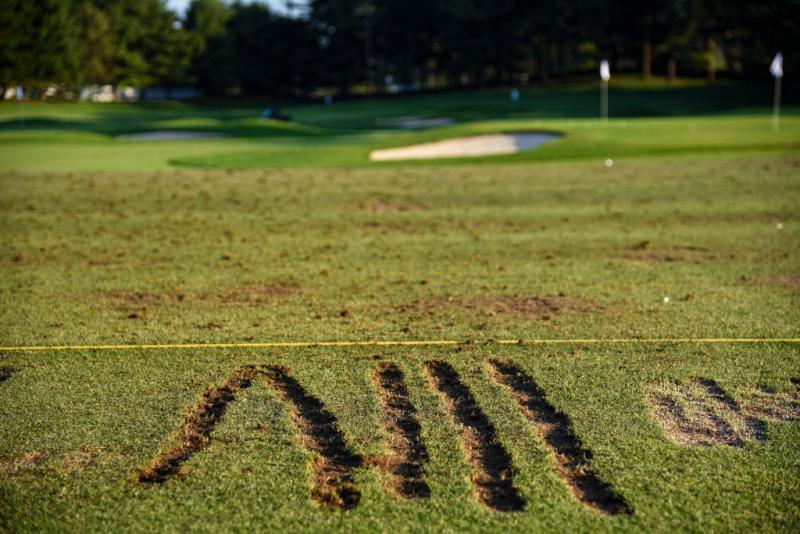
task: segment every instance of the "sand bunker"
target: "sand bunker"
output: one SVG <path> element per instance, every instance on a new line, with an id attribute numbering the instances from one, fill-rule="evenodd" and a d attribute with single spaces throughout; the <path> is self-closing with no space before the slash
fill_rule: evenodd
<path id="1" fill-rule="evenodd" d="M 161 131 L 154 131 L 131 134 L 120 135 L 116 139 L 130 141 L 162 141 L 185 140 L 212 139 L 216 139 L 226 137 L 225 135 L 211 132 L 191 131 L 177 131 L 163 130 Z"/>
<path id="2" fill-rule="evenodd" d="M 377 150 L 370 153 L 370 160 L 375 161 L 384 161 L 457 157 L 472 157 L 511 154 L 526 150 L 536 149 L 546 143 L 560 137 L 559 134 L 539 132 L 537 133 L 493 134 L 451 139 L 405 147 Z"/>
<path id="3" fill-rule="evenodd" d="M 384 118 L 376 119 L 376 124 L 383 127 L 414 130 L 412 129 L 421 129 L 430 128 L 452 124 L 454 120 L 450 118 L 444 117 L 405 116 L 400 117 Z"/>

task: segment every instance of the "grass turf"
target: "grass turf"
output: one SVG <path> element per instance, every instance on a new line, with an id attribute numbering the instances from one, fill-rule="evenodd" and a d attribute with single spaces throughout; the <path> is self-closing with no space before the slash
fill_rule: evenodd
<path id="1" fill-rule="evenodd" d="M 288 528 L 295 530 L 550 530 L 566 526 L 579 530 L 792 530 L 800 521 L 797 423 L 767 423 L 768 440 L 739 447 L 693 448 L 669 440 L 654 418 L 647 394 L 660 383 L 712 378 L 734 399 L 744 399 L 757 384 L 789 393 L 800 374 L 800 350 L 792 342 L 748 345 L 654 344 L 499 347 L 483 343 L 497 338 L 678 337 L 797 337 L 800 197 L 797 120 L 790 116 L 776 135 L 764 115 L 614 120 L 605 129 L 591 120 L 561 121 L 510 114 L 495 122 L 470 122 L 426 133 L 361 131 L 389 104 L 351 103 L 378 111 L 355 111 L 345 133 L 309 118 L 299 138 L 125 144 L 102 137 L 110 132 L 87 132 L 79 143 L 66 131 L 5 132 L 0 146 L 5 170 L 0 177 L 0 318 L 2 345 L 370 339 L 455 339 L 472 341 L 459 347 L 2 352 L 0 391 L 0 527 L 10 531 L 61 530 Z M 203 392 L 220 384 L 242 364 L 282 365 L 334 415 L 349 447 L 365 458 L 385 450 L 380 404 L 370 375 L 376 352 L 402 368 L 431 460 L 425 470 L 432 498 L 408 502 L 388 492 L 388 475 L 366 466 L 354 470 L 362 501 L 347 513 L 321 509 L 309 499 L 310 454 L 290 422 L 288 406 L 262 378 L 237 394 L 212 434 L 210 445 L 186 462 L 183 475 L 154 488 L 137 485 L 134 474 L 166 449 Z M 544 389 L 551 403 L 570 417 L 576 435 L 593 454 L 592 467 L 636 512 L 632 515 L 600 516 L 573 498 L 549 461 L 547 448 L 504 388 L 488 379 L 486 360 L 510 357 Z M 432 389 L 423 364 L 435 358 L 452 363 L 511 456 L 515 483 L 526 503 L 525 512 L 488 511 L 471 493 L 471 469 L 442 397 Z M 360 157 L 372 147 L 469 132 L 529 127 L 537 120 L 568 135 L 546 151 L 468 164 L 370 165 Z M 285 159 L 319 168 L 287 168 L 265 159 L 212 162 L 223 167 L 269 167 L 228 171 L 167 168 L 184 151 L 213 160 L 217 150 L 241 154 L 241 143 L 293 145 Z M 41 107 L 36 113 L 98 115 L 127 107 Z M 345 144 L 339 165 L 309 149 L 329 142 Z M 503 114 L 487 104 L 472 111 L 477 119 Z M 170 107 L 154 107 L 151 113 L 171 114 Z M 676 99 L 668 90 L 656 99 Z"/>

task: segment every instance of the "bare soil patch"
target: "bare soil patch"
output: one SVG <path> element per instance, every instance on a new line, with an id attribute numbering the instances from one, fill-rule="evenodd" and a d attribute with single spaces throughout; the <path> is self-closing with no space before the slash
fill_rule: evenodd
<path id="1" fill-rule="evenodd" d="M 385 456 L 374 460 L 374 463 L 393 475 L 392 488 L 397 495 L 407 498 L 425 498 L 430 496 L 430 488 L 424 480 L 424 468 L 429 458 L 427 449 L 421 438 L 421 428 L 417 416 L 417 411 L 409 399 L 403 373 L 396 364 L 389 362 L 380 362 L 373 371 L 373 380 L 377 387 L 383 412 L 381 421 L 388 435 L 387 447 L 388 451 Z"/>
<path id="2" fill-rule="evenodd" d="M 132 307 L 144 307 L 159 304 L 166 299 L 161 295 L 149 292 L 139 291 L 116 291 L 110 293 L 109 296 L 117 301 L 121 304 Z"/>
<path id="3" fill-rule="evenodd" d="M 223 417 L 228 404 L 234 400 L 236 394 L 239 390 L 250 386 L 255 369 L 253 366 L 245 366 L 228 378 L 223 385 L 205 392 L 200 402 L 187 416 L 180 430 L 175 438 L 179 443 L 171 449 L 157 456 L 149 467 L 140 469 L 137 474 L 138 482 L 145 484 L 160 484 L 167 480 L 168 476 L 179 474 L 184 463 L 195 454 L 206 448 L 211 440 L 211 435 L 215 427 Z"/>
<path id="4" fill-rule="evenodd" d="M 0 459 L 0 471 L 10 475 L 42 468 L 46 462 L 50 459 L 51 455 L 48 451 L 31 451 L 21 455 Z"/>
<path id="5" fill-rule="evenodd" d="M 649 263 L 663 263 L 682 262 L 701 263 L 725 258 L 725 255 L 720 256 L 709 249 L 704 247 L 692 246 L 654 247 L 650 241 L 642 241 L 631 248 L 632 252 L 625 254 L 624 258 Z"/>
<path id="6" fill-rule="evenodd" d="M 669 383 L 658 386 L 651 392 L 650 399 L 655 417 L 669 438 L 679 443 L 694 446 L 724 446 L 741 447 L 748 441 L 763 441 L 767 440 L 766 421 L 794 420 L 800 417 L 800 397 L 796 392 L 792 394 L 777 394 L 763 390 L 750 392 L 748 399 L 740 403 L 735 401 L 712 380 L 700 378 L 686 383 Z"/>
<path id="7" fill-rule="evenodd" d="M 533 296 L 515 295 L 460 297 L 436 297 L 416 300 L 398 307 L 399 312 L 410 315 L 427 316 L 456 311 L 478 313 L 488 316 L 503 315 L 514 315 L 522 317 L 549 320 L 564 314 L 579 313 L 590 313 L 604 311 L 605 307 L 601 304 L 578 297 L 570 297 L 562 294 L 555 296 Z"/>
<path id="8" fill-rule="evenodd" d="M 269 284 L 258 284 L 230 289 L 224 292 L 219 295 L 220 302 L 224 304 L 240 304 L 259 305 L 278 298 L 290 296 L 297 292 L 298 288 L 294 285 L 286 283 L 271 283 Z"/>
<path id="9" fill-rule="evenodd" d="M 570 419 L 547 401 L 545 392 L 528 376 L 518 367 L 509 361 L 490 360 L 491 375 L 496 381 L 505 386 L 551 451 L 550 460 L 568 487 L 579 501 L 600 512 L 609 514 L 632 513 L 631 509 L 624 499 L 594 473 L 590 461 L 592 457 L 591 451 L 585 448 L 575 434 Z"/>
<path id="10" fill-rule="evenodd" d="M 490 509 L 501 511 L 519 511 L 524 509 L 525 501 L 513 484 L 514 475 L 510 456 L 498 439 L 495 428 L 477 404 L 469 389 L 461 382 L 455 370 L 444 361 L 427 361 L 425 365 L 433 386 L 446 401 L 449 413 L 459 428 L 462 442 L 468 460 L 474 470 L 472 478 L 473 489 L 478 500 Z"/>
<path id="11" fill-rule="evenodd" d="M 758 390 L 752 391 L 748 397 L 742 401 L 742 409 L 749 417 L 775 421 L 792 421 L 800 419 L 800 392 L 796 389 L 793 393 L 777 392 L 772 391 L 765 388 L 759 388 Z"/>
<path id="12" fill-rule="evenodd" d="M 363 205 L 363 209 L 372 213 L 385 214 L 416 212 L 423 211 L 427 209 L 423 204 L 414 202 L 407 202 L 401 201 L 393 202 L 375 201 Z"/>
<path id="13" fill-rule="evenodd" d="M 783 286 L 793 288 L 800 288 L 800 274 L 789 274 L 777 277 L 775 280 L 776 283 Z"/>
<path id="14" fill-rule="evenodd" d="M 264 369 L 265 375 L 282 399 L 290 403 L 292 410 L 292 420 L 302 435 L 304 446 L 318 455 L 312 462 L 311 498 L 323 506 L 342 509 L 351 509 L 358 505 L 360 498 L 360 493 L 355 485 L 352 470 L 362 465 L 363 459 L 349 449 L 339 428 L 335 416 L 328 411 L 320 400 L 310 394 L 282 367 L 271 366 Z"/>

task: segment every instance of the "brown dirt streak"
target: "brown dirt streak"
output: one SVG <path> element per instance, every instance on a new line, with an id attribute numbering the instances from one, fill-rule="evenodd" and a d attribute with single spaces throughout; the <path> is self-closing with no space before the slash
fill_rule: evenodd
<path id="1" fill-rule="evenodd" d="M 394 362 L 381 362 L 373 369 L 373 380 L 377 387 L 383 412 L 381 421 L 389 436 L 387 443 L 388 453 L 376 462 L 393 475 L 392 488 L 399 496 L 407 498 L 426 498 L 430 496 L 430 488 L 423 478 L 425 465 L 429 459 L 427 448 L 421 438 L 421 429 L 417 416 L 417 411 L 409 399 L 403 373 Z"/>
<path id="2" fill-rule="evenodd" d="M 544 391 L 516 365 L 509 361 L 490 360 L 490 366 L 494 379 L 506 387 L 552 452 L 550 458 L 564 481 L 578 500 L 598 511 L 607 514 L 634 513 L 627 502 L 595 474 L 590 463 L 592 452 L 585 448 L 575 434 L 569 417 L 548 402 Z"/>
<path id="3" fill-rule="evenodd" d="M 460 433 L 467 458 L 476 472 L 472 476 L 473 489 L 478 500 L 490 509 L 501 511 L 520 511 L 524 509 L 525 501 L 513 484 L 513 471 L 510 455 L 498 440 L 495 428 L 477 404 L 469 389 L 461 382 L 455 370 L 446 362 L 434 360 L 424 363 L 433 386 L 446 399 L 449 413 L 453 419 L 462 429 Z"/>
<path id="4" fill-rule="evenodd" d="M 139 483 L 148 484 L 159 484 L 165 482 L 169 476 L 179 474 L 184 463 L 195 454 L 206 448 L 210 442 L 212 432 L 224 415 L 228 404 L 234 400 L 236 394 L 239 390 L 250 386 L 255 369 L 253 366 L 245 366 L 229 377 L 222 386 L 210 390 L 204 393 L 201 401 L 187 416 L 176 439 L 181 442 L 171 449 L 157 456 L 149 467 L 143 468 L 138 471 L 137 478 Z"/>
<path id="5" fill-rule="evenodd" d="M 336 418 L 326 409 L 321 401 L 307 392 L 296 380 L 289 375 L 287 369 L 275 366 L 264 367 L 264 373 L 281 398 L 290 403 L 292 410 L 292 420 L 303 437 L 305 447 L 317 454 L 312 464 L 311 498 L 323 506 L 350 510 L 359 504 L 360 494 L 355 485 L 352 470 L 362 465 L 363 460 L 360 456 L 350 451 L 338 426 Z"/>

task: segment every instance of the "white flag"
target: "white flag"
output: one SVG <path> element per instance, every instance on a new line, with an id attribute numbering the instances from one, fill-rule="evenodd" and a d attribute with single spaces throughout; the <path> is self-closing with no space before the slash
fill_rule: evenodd
<path id="1" fill-rule="evenodd" d="M 779 51 L 775 56 L 770 66 L 770 71 L 774 78 L 781 78 L 783 75 L 783 56 Z"/>
<path id="2" fill-rule="evenodd" d="M 607 60 L 602 60 L 600 64 L 600 76 L 602 80 L 606 82 L 610 80 L 610 69 L 609 64 Z"/>

